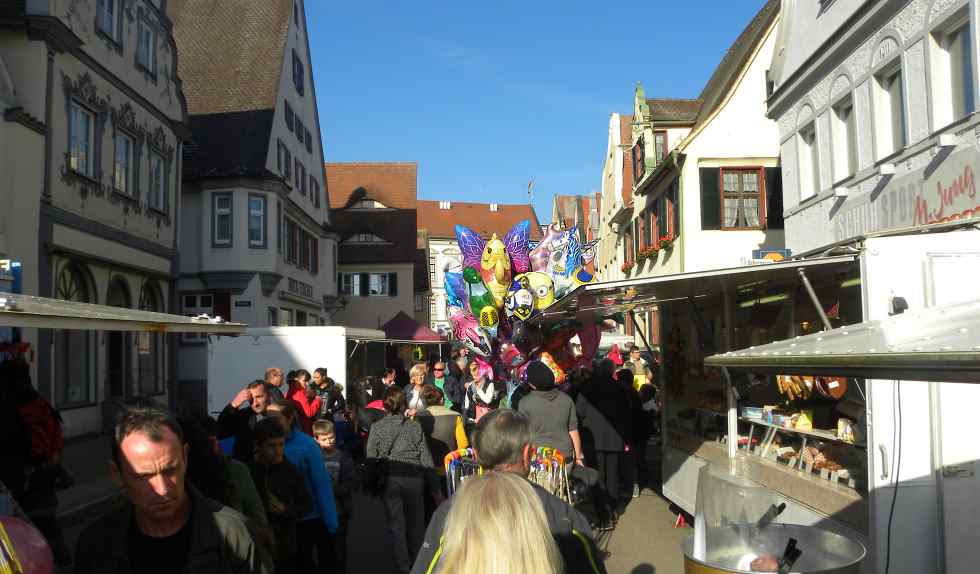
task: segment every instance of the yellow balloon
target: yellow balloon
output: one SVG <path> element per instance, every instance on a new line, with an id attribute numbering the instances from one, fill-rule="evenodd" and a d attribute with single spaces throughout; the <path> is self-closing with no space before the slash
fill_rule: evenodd
<path id="1" fill-rule="evenodd" d="M 497 309 L 492 306 L 485 306 L 480 310 L 479 319 L 479 323 L 481 327 L 487 328 L 496 326 L 499 322 L 499 315 Z"/>

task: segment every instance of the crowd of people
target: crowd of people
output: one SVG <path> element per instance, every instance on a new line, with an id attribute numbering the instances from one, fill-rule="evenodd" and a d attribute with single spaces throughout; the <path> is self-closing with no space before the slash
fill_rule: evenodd
<path id="1" fill-rule="evenodd" d="M 177 418 L 154 406 L 136 406 L 123 413 L 112 434 L 111 474 L 126 496 L 126 504 L 96 520 L 80 537 L 75 556 L 75 572 L 276 572 L 285 573 L 379 571 L 370 565 L 347 565 L 347 532 L 362 494 L 380 499 L 390 544 L 385 547 L 398 573 L 465 572 L 605 573 L 594 531 L 614 529 L 619 515 L 648 479 L 643 449 L 655 427 L 656 404 L 652 373 L 635 348 L 619 370 L 612 358 L 597 360 L 591 369 L 578 369 L 560 386 L 547 364 L 532 360 L 522 382 L 500 382 L 483 362 L 473 360 L 460 348 L 448 361 L 440 358 L 410 367 L 404 386 L 393 368 L 344 386 L 331 379 L 326 368 L 287 372 L 273 366 L 234 395 L 216 419 L 207 416 Z M 533 451 L 541 446 L 559 450 L 567 462 L 566 472 L 592 489 L 587 508 L 578 509 L 528 480 Z M 470 446 L 484 473 L 467 479 L 447 500 L 445 455 Z M 499 540 L 507 540 L 507 552 L 500 552 Z"/>

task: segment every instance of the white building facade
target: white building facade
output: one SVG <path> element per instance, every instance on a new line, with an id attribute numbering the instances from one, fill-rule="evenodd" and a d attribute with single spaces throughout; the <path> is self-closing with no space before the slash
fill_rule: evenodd
<path id="1" fill-rule="evenodd" d="M 230 0 L 171 2 L 182 63 L 194 146 L 186 153 L 182 216 L 186 226 L 181 235 L 180 295 L 183 314 L 207 313 L 254 326 L 327 325 L 337 309 L 337 242 L 331 226 L 304 2 L 287 0 L 243 4 Z M 206 338 L 187 335 L 182 338 L 180 376 L 188 408 L 197 409 L 203 404 L 206 373 Z M 220 56 L 233 49 L 247 75 Z"/>
<path id="2" fill-rule="evenodd" d="M 787 247 L 798 253 L 820 253 L 834 248 L 886 259 L 889 265 L 862 267 L 863 320 L 884 319 L 892 310 L 882 302 L 899 295 L 911 310 L 961 297 L 976 298 L 976 291 L 968 287 L 980 256 L 977 232 L 964 230 L 980 220 L 980 199 L 976 192 L 975 175 L 980 167 L 980 119 L 976 113 L 978 49 L 978 3 L 974 0 L 846 1 L 810 3 L 784 0 L 782 22 L 770 74 L 769 115 L 778 122 L 782 159 Z M 864 571 L 879 573 L 945 572 L 955 574 L 975 571 L 978 557 L 975 541 L 977 477 L 973 469 L 977 456 L 969 435 L 969 418 L 954 415 L 963 406 L 977 403 L 973 385 L 900 384 L 890 381 L 868 381 L 869 554 Z"/>
<path id="3" fill-rule="evenodd" d="M 174 311 L 179 226 L 181 150 L 187 138 L 186 109 L 177 70 L 177 57 L 169 19 L 158 1 L 47 1 L 5 3 L 0 31 L 0 95 L 4 121 L 0 123 L 0 205 L 0 258 L 21 262 L 23 293 L 83 302 L 167 312 Z M 161 335 L 24 329 L 19 337 L 33 346 L 32 369 L 37 389 L 63 413 L 69 436 L 100 431 L 112 422 L 114 413 L 125 401 L 141 395 L 167 405 L 174 369 L 171 352 L 174 341 Z"/>

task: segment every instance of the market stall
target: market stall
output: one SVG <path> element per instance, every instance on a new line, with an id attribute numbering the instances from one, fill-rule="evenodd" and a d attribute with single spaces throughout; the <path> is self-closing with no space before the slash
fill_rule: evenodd
<path id="1" fill-rule="evenodd" d="M 588 285 L 578 289 L 544 311 L 538 322 L 577 320 L 586 323 L 623 313 L 642 313 L 656 309 L 661 320 L 660 365 L 656 380 L 663 392 L 664 411 L 663 462 L 663 494 L 690 514 L 694 513 L 698 472 L 707 464 L 724 464 L 728 459 L 728 401 L 725 382 L 719 371 L 704 368 L 704 358 L 717 352 L 780 339 L 811 331 L 823 325 L 821 314 L 830 311 L 827 320 L 840 324 L 861 321 L 859 265 L 856 255 L 843 255 Z M 861 496 L 855 492 L 844 492 L 844 499 L 831 504 L 848 506 Z M 826 493 L 816 491 L 812 497 L 829 499 Z"/>
<path id="2" fill-rule="evenodd" d="M 799 419 L 767 412 L 767 407 L 740 407 L 740 424 L 731 426 L 730 442 L 760 427 L 769 428 L 777 437 L 768 436 L 763 445 L 741 449 L 733 459 L 738 474 L 771 489 L 774 500 L 797 494 L 785 486 L 793 482 L 826 480 L 835 483 L 849 472 L 864 472 L 876 479 L 869 493 L 874 504 L 861 508 L 872 533 L 871 553 L 880 572 L 975 572 L 977 552 L 971 543 L 976 531 L 977 450 L 966 418 L 976 403 L 962 401 L 965 396 L 976 397 L 980 381 L 980 299 L 900 314 L 888 318 L 708 357 L 706 365 L 724 370 L 727 380 L 737 381 L 742 374 L 785 380 L 849 382 L 857 386 L 887 386 L 894 402 L 867 408 L 897 431 L 881 437 L 874 424 L 855 424 L 849 433 L 839 424 L 837 434 L 798 429 Z M 911 392 L 928 390 L 930 410 L 941 418 L 943 414 L 959 421 L 959 433 L 942 433 L 941 420 L 923 421 L 915 412 L 902 415 L 902 380 L 911 382 Z M 882 457 L 854 457 L 858 463 L 837 456 L 839 443 L 860 450 L 879 442 Z M 903 511 L 898 527 L 894 521 L 901 486 L 920 511 L 911 516 Z M 767 484 L 763 476 L 782 473 L 792 478 L 781 484 Z M 842 515 L 857 509 L 847 508 L 827 516 L 833 520 L 850 520 Z M 743 397 L 743 387 L 732 385 L 732 397 Z M 798 454 L 783 457 L 776 454 L 784 449 Z M 915 468 L 928 468 L 925 475 L 916 476 Z M 915 448 L 916 442 L 926 442 L 930 449 Z M 924 529 L 932 535 L 923 539 L 919 530 Z M 798 458 L 809 449 L 811 459 Z M 913 431 L 906 435 L 902 425 L 908 425 Z M 783 408 L 793 409 L 792 401 Z"/>

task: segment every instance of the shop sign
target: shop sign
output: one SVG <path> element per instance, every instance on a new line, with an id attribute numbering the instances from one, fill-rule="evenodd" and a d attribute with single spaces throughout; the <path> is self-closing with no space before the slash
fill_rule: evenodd
<path id="1" fill-rule="evenodd" d="M 755 265 L 762 265 L 774 263 L 786 260 L 791 256 L 791 250 L 787 249 L 757 249 L 752 251 L 752 258 L 742 258 L 742 266 Z"/>
<path id="2" fill-rule="evenodd" d="M 247 308 L 252 306 L 252 302 L 249 300 L 241 300 L 239 301 L 235 301 L 234 303 L 234 307 L 239 308 Z"/>
<path id="3" fill-rule="evenodd" d="M 844 205 L 832 219 L 836 240 L 843 240 L 877 231 L 914 227 L 963 219 L 980 217 L 980 196 L 977 192 L 976 175 L 980 169 L 980 152 L 975 148 L 970 148 L 947 156 L 934 172 L 926 176 L 923 169 L 889 182 L 879 194 L 874 192 L 847 199 Z"/>

